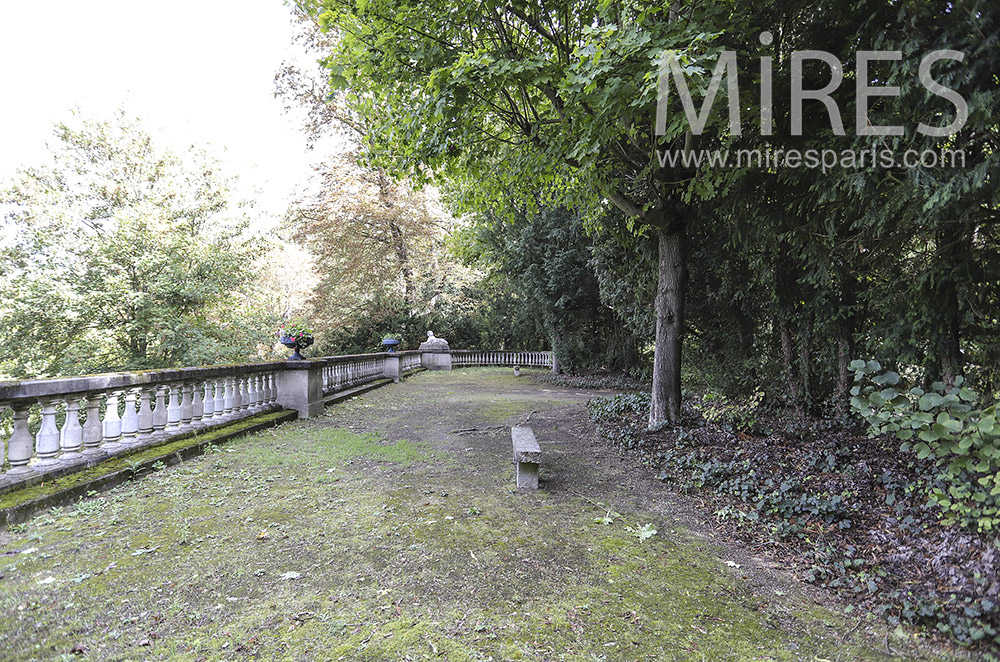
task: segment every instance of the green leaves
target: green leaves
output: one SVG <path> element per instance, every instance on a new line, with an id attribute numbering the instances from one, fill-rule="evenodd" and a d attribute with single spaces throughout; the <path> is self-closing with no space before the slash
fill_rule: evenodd
<path id="1" fill-rule="evenodd" d="M 0 365 L 0 372 L 15 376 L 62 375 L 231 361 L 254 355 L 271 322 L 254 304 L 252 263 L 260 254 L 260 244 L 244 235 L 247 223 L 245 213 L 229 203 L 230 182 L 208 156 L 195 150 L 179 155 L 160 148 L 138 122 L 120 113 L 107 120 L 78 119 L 73 126 L 58 125 L 52 147 L 52 165 L 19 171 L 11 188 L 0 193 L 0 199 L 16 204 L 18 215 L 10 227 L 33 251 L 32 261 L 8 272 L 0 285 L 0 298 L 7 303 L 0 312 L 0 322 L 9 332 L 0 341 L 0 355 L 16 357 L 9 365 Z M 37 350 L 24 353 L 23 344 L 32 344 Z"/>
<path id="2" fill-rule="evenodd" d="M 643 542 L 654 536 L 659 532 L 657 530 L 652 523 L 648 523 L 641 526 L 633 527 L 626 527 L 626 529 L 642 542 Z"/>
<path id="3" fill-rule="evenodd" d="M 850 365 L 858 384 L 851 389 L 851 407 L 868 422 L 870 435 L 893 432 L 903 441 L 900 452 L 913 452 L 919 460 L 935 459 L 939 469 L 938 482 L 947 488 L 947 492 L 935 487 L 929 491 L 929 499 L 942 510 L 942 516 L 968 527 L 987 532 L 1000 524 L 1000 429 L 996 423 L 996 405 L 976 411 L 973 406 L 978 400 L 978 393 L 963 385 L 965 381 L 959 376 L 951 386 L 936 381 L 928 393 L 917 387 L 905 391 L 898 374 L 872 372 L 875 362 L 852 361 Z M 895 388 L 876 388 L 891 383 Z M 915 433 L 919 443 L 910 443 Z"/>
<path id="4" fill-rule="evenodd" d="M 919 408 L 923 411 L 930 411 L 944 403 L 944 398 L 940 395 L 936 393 L 926 393 L 919 399 L 918 404 Z"/>

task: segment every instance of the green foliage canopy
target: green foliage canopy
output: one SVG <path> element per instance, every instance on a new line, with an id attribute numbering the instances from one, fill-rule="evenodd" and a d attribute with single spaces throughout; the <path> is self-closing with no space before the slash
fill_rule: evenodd
<path id="1" fill-rule="evenodd" d="M 85 120 L 56 127 L 51 164 L 20 170 L 1 196 L 5 211 L 4 228 L 8 255 L 0 295 L 0 372 L 19 377 L 200 364 L 249 357 L 271 325 L 252 304 L 253 263 L 261 247 L 245 234 L 247 221 L 242 211 L 231 208 L 227 181 L 204 155 L 189 155 L 187 161 L 158 147 L 138 123 L 120 114 L 108 121 Z"/>

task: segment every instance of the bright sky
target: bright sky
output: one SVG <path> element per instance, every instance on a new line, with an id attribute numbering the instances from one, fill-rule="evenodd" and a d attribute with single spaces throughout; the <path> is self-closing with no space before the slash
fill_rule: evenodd
<path id="1" fill-rule="evenodd" d="M 291 11 L 279 0 L 172 0 L 166 4 L 131 0 L 59 0 L 33 1 L 3 0 L 0 11 L 0 177 L 5 178 L 17 167 L 45 160 L 45 143 L 51 139 L 53 123 L 70 119 L 70 110 L 78 106 L 84 114 L 101 120 L 118 108 L 140 118 L 148 130 L 174 148 L 200 144 L 221 160 L 227 174 L 239 176 L 242 195 L 258 200 L 258 208 L 271 216 L 281 215 L 296 186 L 304 181 L 317 154 L 306 152 L 297 117 L 284 114 L 282 102 L 273 97 L 273 77 L 283 61 L 309 62 L 300 48 L 292 44 Z"/>

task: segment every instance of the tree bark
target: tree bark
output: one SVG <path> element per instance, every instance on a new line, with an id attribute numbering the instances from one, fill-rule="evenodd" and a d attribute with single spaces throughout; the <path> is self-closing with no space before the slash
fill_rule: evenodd
<path id="1" fill-rule="evenodd" d="M 849 412 L 849 392 L 853 381 L 849 368 L 850 361 L 854 358 L 854 347 L 853 338 L 858 326 L 857 297 L 857 281 L 855 275 L 845 270 L 840 279 L 842 284 L 841 289 L 840 305 L 842 311 L 849 311 L 838 325 L 837 366 L 838 381 L 835 396 L 835 411 L 840 416 L 847 416 Z"/>
<path id="2" fill-rule="evenodd" d="M 811 333 L 814 323 L 814 316 L 811 314 L 803 316 L 803 321 L 799 326 L 798 338 L 799 342 L 799 358 L 798 367 L 800 388 L 800 396 L 802 403 L 802 410 L 809 413 L 813 407 L 813 401 L 811 385 Z"/>
<path id="3" fill-rule="evenodd" d="M 562 374 L 562 370 L 558 358 L 558 348 L 560 341 L 560 336 L 554 322 L 549 322 L 552 354 L 552 363 L 551 374 L 555 375 Z"/>
<path id="4" fill-rule="evenodd" d="M 397 223 L 390 222 L 389 227 L 395 253 L 399 269 L 404 282 L 404 300 L 408 305 L 413 306 L 415 299 L 415 289 L 413 281 L 413 271 L 410 264 L 406 242 L 403 230 Z"/>
<path id="5" fill-rule="evenodd" d="M 964 228 L 958 224 L 952 224 L 938 232 L 938 251 L 942 265 L 941 270 L 946 274 L 939 278 L 938 292 L 936 293 L 938 324 L 937 354 L 939 358 L 941 380 L 950 387 L 954 385 L 956 377 L 962 373 L 964 365 L 960 342 L 962 327 L 962 304 L 959 298 L 959 275 L 964 271 L 963 267 L 971 262 L 971 235 L 964 232 Z"/>
<path id="6" fill-rule="evenodd" d="M 789 396 L 796 411 L 801 413 L 802 409 L 802 405 L 801 391 L 797 377 L 798 373 L 795 369 L 795 363 L 793 346 L 792 333 L 788 323 L 784 318 L 779 321 L 780 340 L 783 362 L 783 369 L 789 389 Z"/>
<path id="7" fill-rule="evenodd" d="M 848 407 L 850 388 L 852 382 L 849 370 L 849 366 L 852 352 L 849 341 L 843 337 L 838 341 L 837 360 L 837 366 L 838 378 L 835 396 L 835 411 L 838 416 L 847 416 L 849 413 Z"/>
<path id="8" fill-rule="evenodd" d="M 666 422 L 679 424 L 681 415 L 681 358 L 686 270 L 684 238 L 683 228 L 658 228 L 658 283 L 655 301 L 656 317 L 656 335 L 654 355 L 652 398 L 649 423 L 651 427 Z"/>

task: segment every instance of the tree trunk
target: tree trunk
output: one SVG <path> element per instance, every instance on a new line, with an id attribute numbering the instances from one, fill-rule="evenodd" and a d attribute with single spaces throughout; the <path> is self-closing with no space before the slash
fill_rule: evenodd
<path id="1" fill-rule="evenodd" d="M 558 348 L 560 337 L 557 329 L 554 323 L 550 323 L 550 331 L 552 354 L 552 363 L 551 374 L 556 375 L 561 374 L 562 370 L 559 364 L 558 355 Z"/>
<path id="2" fill-rule="evenodd" d="M 393 222 L 389 222 L 389 227 L 395 253 L 399 269 L 404 282 L 404 301 L 410 306 L 414 305 L 415 297 L 415 287 L 413 281 L 413 271 L 409 261 L 407 245 L 403 230 L 400 226 Z"/>
<path id="3" fill-rule="evenodd" d="M 681 412 L 681 359 L 684 299 L 686 274 L 685 260 L 684 231 L 676 228 L 666 229 L 658 228 L 658 283 L 655 301 L 656 317 L 656 334 L 653 371 L 652 398 L 649 423 L 651 427 L 664 422 L 679 423 Z"/>
<path id="4" fill-rule="evenodd" d="M 962 305 L 959 292 L 963 281 L 968 278 L 968 266 L 973 260 L 971 254 L 972 246 L 971 233 L 965 225 L 957 222 L 947 224 L 937 232 L 937 252 L 939 275 L 936 279 L 936 291 L 934 297 L 936 311 L 938 335 L 936 340 L 941 379 L 949 386 L 953 386 L 956 378 L 963 372 L 964 364 L 960 342 L 962 327 Z"/>
<path id="5" fill-rule="evenodd" d="M 801 406 L 802 400 L 801 395 L 801 391 L 797 377 L 798 373 L 795 369 L 795 363 L 793 346 L 792 333 L 787 320 L 781 319 L 779 323 L 780 335 L 780 340 L 783 362 L 783 370 L 785 374 L 789 390 L 789 396 L 796 411 L 801 413 L 802 409 Z"/>
<path id="6" fill-rule="evenodd" d="M 811 332 L 814 322 L 814 318 L 811 314 L 805 317 L 799 327 L 799 362 L 798 366 L 801 398 L 803 411 L 810 412 L 813 407 L 813 401 L 811 385 Z"/>
<path id="7" fill-rule="evenodd" d="M 854 358 L 854 349 L 853 338 L 858 326 L 857 297 L 857 282 L 856 277 L 845 269 L 840 278 L 842 284 L 841 289 L 840 306 L 842 311 L 850 311 L 838 325 L 837 366 L 838 379 L 835 395 L 835 411 L 841 417 L 849 415 L 849 393 L 853 381 L 849 368 L 850 361 Z"/>
<path id="8" fill-rule="evenodd" d="M 851 350 L 849 341 L 843 337 L 838 341 L 837 364 L 838 380 L 835 395 L 835 411 L 837 415 L 842 417 L 848 415 L 848 411 L 849 394 L 852 381 L 849 369 L 849 365 L 851 360 Z"/>

